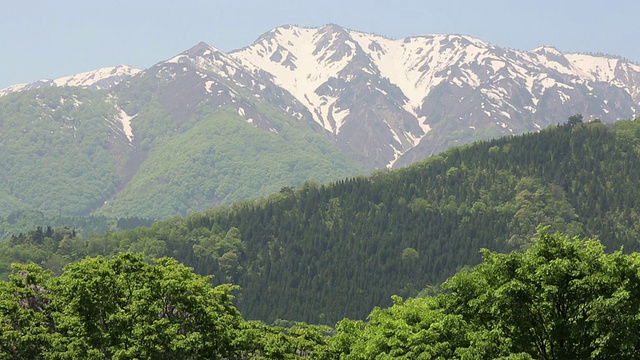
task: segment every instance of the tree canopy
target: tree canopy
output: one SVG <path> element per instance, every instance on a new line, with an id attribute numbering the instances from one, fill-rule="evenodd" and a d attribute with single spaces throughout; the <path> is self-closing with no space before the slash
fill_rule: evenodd
<path id="1" fill-rule="evenodd" d="M 35 265 L 15 265 L 9 281 L 0 283 L 0 358 L 61 359 L 155 359 L 164 358 L 187 359 L 208 359 L 226 357 L 234 353 L 233 342 L 240 327 L 241 316 L 231 303 L 233 286 L 227 285 L 212 287 L 208 278 L 194 274 L 190 269 L 169 258 L 158 259 L 150 263 L 145 261 L 142 255 L 124 253 L 108 259 L 103 257 L 89 258 L 66 266 L 61 276 L 55 277 Z"/>
<path id="2" fill-rule="evenodd" d="M 462 270 L 445 282 L 438 294 L 404 300 L 394 295 L 392 307 L 372 309 L 366 321 L 343 319 L 333 327 L 283 322 L 269 325 L 256 321 L 245 321 L 232 304 L 232 285 L 212 286 L 210 280 L 169 258 L 146 261 L 142 255 L 126 253 L 109 258 L 96 257 L 69 264 L 58 277 L 34 264 L 15 264 L 9 280 L 0 282 L 0 359 L 221 359 L 291 359 L 301 357 L 324 359 L 640 359 L 640 339 L 635 335 L 640 329 L 640 254 L 607 253 L 597 240 L 569 236 L 540 229 L 527 250 L 501 253 L 484 250 L 482 263 L 471 269 Z"/>
<path id="3" fill-rule="evenodd" d="M 528 251 L 503 254 L 483 250 L 484 262 L 469 271 L 461 271 L 444 283 L 440 295 L 404 300 L 394 297 L 394 305 L 386 309 L 375 308 L 366 322 L 344 320 L 337 325 L 337 333 L 332 339 L 336 356 L 343 356 L 347 359 L 428 359 L 435 358 L 458 359 L 492 359 L 496 358 L 535 359 L 640 359 L 640 340 L 636 335 L 640 325 L 640 257 L 637 253 L 626 255 L 619 251 L 607 255 L 599 242 L 539 231 Z"/>

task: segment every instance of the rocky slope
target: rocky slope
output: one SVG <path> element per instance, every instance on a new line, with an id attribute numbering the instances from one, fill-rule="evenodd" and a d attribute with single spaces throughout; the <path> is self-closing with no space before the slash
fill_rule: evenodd
<path id="1" fill-rule="evenodd" d="M 312 115 L 313 119 L 331 135 L 342 150 L 370 166 L 378 167 L 407 164 L 454 145 L 487 138 L 538 130 L 576 113 L 583 113 L 587 119 L 599 118 L 605 121 L 636 117 L 640 103 L 640 66 L 614 57 L 579 54 L 563 54 L 553 47 L 541 47 L 527 52 L 502 48 L 471 37 L 458 35 L 438 35 L 418 36 L 395 40 L 329 25 L 321 28 L 279 27 L 263 35 L 254 44 L 231 53 L 243 65 L 257 72 L 266 71 L 276 84 L 290 92 Z"/>

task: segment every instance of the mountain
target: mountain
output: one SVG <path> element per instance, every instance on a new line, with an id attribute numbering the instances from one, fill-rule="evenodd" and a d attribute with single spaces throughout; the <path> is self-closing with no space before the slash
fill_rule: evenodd
<path id="1" fill-rule="evenodd" d="M 319 28 L 279 27 L 261 36 L 253 45 L 230 53 L 244 65 L 254 70 L 267 72 L 275 83 L 288 91 L 309 110 L 313 117 L 335 140 L 338 147 L 359 161 L 376 168 L 405 165 L 455 145 L 507 135 L 539 130 L 554 123 L 555 119 L 581 113 L 589 119 L 598 118 L 608 121 L 636 117 L 640 103 L 640 66 L 614 57 L 579 54 L 563 54 L 552 47 L 541 47 L 528 52 L 502 48 L 468 36 L 454 35 L 438 35 L 418 36 L 395 40 L 342 28 L 335 24 Z"/>
<path id="2" fill-rule="evenodd" d="M 454 148 L 402 169 L 379 171 L 369 176 L 360 176 L 321 185 L 310 181 L 295 189 L 286 188 L 265 198 L 241 202 L 155 223 L 148 227 L 85 237 L 70 236 L 70 229 L 40 229 L 0 242 L 0 274 L 6 274 L 14 261 L 32 261 L 59 272 L 65 263 L 90 256 L 109 255 L 130 251 L 143 253 L 149 258 L 172 256 L 204 275 L 214 275 L 214 284 L 235 283 L 243 289 L 236 294 L 237 306 L 248 319 L 259 319 L 269 323 L 281 319 L 331 324 L 345 317 L 364 319 L 373 307 L 390 305 L 391 295 L 414 296 L 423 291 L 434 291 L 442 281 L 465 267 L 481 262 L 480 248 L 503 252 L 528 248 L 538 226 L 547 226 L 547 231 L 599 238 L 610 252 L 623 246 L 626 252 L 640 251 L 640 212 L 637 205 L 640 200 L 640 120 L 617 122 L 611 125 L 598 122 L 582 123 L 575 117 L 570 123 L 551 127 L 540 132 L 503 138 Z"/>
<path id="3" fill-rule="evenodd" d="M 77 87 L 96 90 L 103 89 L 108 89 L 133 76 L 142 70 L 123 65 L 112 67 L 107 67 L 96 70 L 59 78 L 53 80 L 47 79 L 40 80 L 36 82 L 27 84 L 19 84 L 8 87 L 4 89 L 0 90 L 0 96 L 4 96 L 12 93 L 36 89 L 52 87 Z"/>
<path id="4" fill-rule="evenodd" d="M 365 168 L 345 158 L 319 130 L 318 125 L 295 118 L 297 107 L 288 105 L 286 94 L 276 86 L 249 73 L 228 56 L 205 44 L 199 44 L 184 53 L 127 77 L 105 89 L 94 88 L 101 81 L 87 81 L 92 76 L 75 76 L 77 86 L 50 86 L 11 93 L 0 98 L 0 178 L 5 180 L 0 184 L 0 216 L 7 216 L 12 212 L 30 210 L 65 215 L 101 215 L 116 217 L 164 218 L 275 192 L 283 187 L 299 185 L 308 180 L 326 182 L 362 172 Z M 63 80 L 46 83 L 64 84 Z"/>
<path id="5" fill-rule="evenodd" d="M 377 169 L 401 167 L 460 144 L 544 129 L 580 112 L 586 120 L 599 119 L 606 123 L 636 116 L 640 100 L 640 66 L 621 59 L 603 55 L 563 54 L 550 46 L 527 51 L 506 49 L 463 35 L 431 35 L 392 39 L 329 25 L 318 28 L 283 26 L 270 31 L 245 48 L 225 53 L 203 42 L 145 70 L 120 66 L 29 84 L 15 85 L 0 92 L 0 218 L 16 211 L 37 211 L 54 215 L 163 218 L 273 193 L 284 187 L 298 186 L 308 180 L 325 182 Z"/>
<path id="6" fill-rule="evenodd" d="M 103 215 L 112 214 L 161 218 L 201 210 L 217 205 L 269 194 L 287 186 L 296 186 L 307 180 L 328 181 L 362 172 L 364 168 L 346 159 L 318 129 L 314 123 L 302 121 L 295 116 L 299 110 L 279 87 L 248 72 L 227 55 L 204 43 L 200 43 L 191 49 L 175 57 L 157 64 L 130 81 L 121 85 L 115 94 L 117 104 L 132 120 L 133 134 L 140 134 L 139 146 L 134 137 L 133 147 L 140 155 L 140 164 L 131 163 L 127 171 L 135 172 L 124 188 L 107 201 L 96 213 Z M 139 101 L 141 97 L 146 98 L 143 106 Z"/>

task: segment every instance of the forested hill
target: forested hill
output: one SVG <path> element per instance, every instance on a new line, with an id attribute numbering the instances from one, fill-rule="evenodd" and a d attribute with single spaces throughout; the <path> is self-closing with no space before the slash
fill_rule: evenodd
<path id="1" fill-rule="evenodd" d="M 461 268 L 481 262 L 480 247 L 502 252 L 529 246 L 529 239 L 539 225 L 550 226 L 550 230 L 599 238 L 609 249 L 639 250 L 640 218 L 636 206 L 640 201 L 640 121 L 620 121 L 611 126 L 596 122 L 582 123 L 579 117 L 572 117 L 569 123 L 536 133 L 490 141 L 453 149 L 404 169 L 353 178 L 326 185 L 308 183 L 297 189 L 284 188 L 278 193 L 257 201 L 246 202 L 156 223 L 149 227 L 81 239 L 73 234 L 53 231 L 50 238 L 41 232 L 37 239 L 32 234 L 14 237 L 3 243 L 0 252 L 4 272 L 11 260 L 32 260 L 59 271 L 61 263 L 89 255 L 110 254 L 130 250 L 143 252 L 150 257 L 169 255 L 205 274 L 214 274 L 217 283 L 232 282 L 243 288 L 237 297 L 237 306 L 247 318 L 271 322 L 279 318 L 331 324 L 344 317 L 364 318 L 374 306 L 389 306 L 391 295 L 411 296 L 440 282 Z"/>

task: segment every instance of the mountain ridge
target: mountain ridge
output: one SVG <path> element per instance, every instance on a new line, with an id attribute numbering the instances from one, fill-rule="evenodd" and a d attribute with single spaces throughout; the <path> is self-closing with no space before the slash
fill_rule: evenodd
<path id="1" fill-rule="evenodd" d="M 63 215 L 81 215 L 88 211 L 102 215 L 160 217 L 201 210 L 210 206 L 268 194 L 282 187 L 301 185 L 305 180 L 326 181 L 378 169 L 402 167 L 457 145 L 540 130 L 575 114 L 609 123 L 622 118 L 634 118 L 640 108 L 640 66 L 619 59 L 593 55 L 564 54 L 549 45 L 526 51 L 507 49 L 464 35 L 423 35 L 396 39 L 350 30 L 333 24 L 316 28 L 281 26 L 262 35 L 252 45 L 227 53 L 203 42 L 146 69 L 114 67 L 11 88 L 0 92 L 0 161 L 0 178 L 12 180 L 0 185 L 5 204 L 0 215 L 18 210 L 43 211 L 65 208 Z M 101 178 L 105 185 L 60 193 L 39 205 L 25 199 L 32 190 L 42 195 L 48 186 L 35 164 L 41 164 L 89 179 Z M 133 213 L 124 204 L 136 204 L 135 208 L 155 209 L 141 214 Z M 188 145 L 191 158 L 176 156 Z M 83 164 L 85 173 L 73 168 L 73 161 Z M 82 204 L 82 211 L 70 211 L 73 203 Z M 193 190 L 182 191 L 178 177 Z M 259 151 L 259 155 L 248 153 L 248 149 Z M 194 182 L 183 174 L 194 174 Z M 246 141 L 259 143 L 242 147 Z"/>
<path id="2" fill-rule="evenodd" d="M 429 95 L 442 84 L 475 89 L 510 78 L 530 95 L 530 100 L 519 104 L 494 104 L 492 109 L 484 109 L 484 104 L 479 104 L 486 116 L 494 119 L 495 124 L 507 130 L 497 132 L 506 135 L 513 132 L 534 131 L 551 124 L 539 120 L 524 129 L 513 129 L 511 117 L 517 116 L 511 108 L 518 108 L 516 112 L 528 111 L 535 117 L 538 103 L 549 88 L 556 86 L 572 90 L 574 84 L 591 86 L 588 82 L 609 82 L 629 93 L 632 105 L 624 118 L 634 117 L 639 102 L 637 82 L 640 66 L 628 63 L 620 64 L 620 59 L 607 59 L 591 55 L 563 54 L 553 47 L 543 46 L 527 52 L 505 49 L 468 36 L 460 35 L 425 35 L 395 39 L 339 28 L 335 24 L 319 28 L 279 27 L 261 36 L 254 44 L 230 53 L 235 56 L 271 73 L 278 84 L 286 88 L 314 114 L 314 120 L 338 137 L 345 120 L 354 109 L 338 107 L 339 98 L 320 93 L 322 83 L 333 77 L 349 82 L 351 78 L 340 74 L 359 51 L 369 59 L 369 66 L 362 68 L 389 80 L 403 94 L 396 102 L 395 116 L 414 116 L 413 121 L 421 130 L 390 126 L 392 154 L 387 166 L 394 165 L 399 156 L 416 147 L 445 115 L 429 111 L 443 99 L 429 100 Z M 297 46 L 291 39 L 297 39 L 306 44 L 306 48 L 322 69 L 319 76 L 312 77 L 304 72 L 299 76 L 289 74 L 284 69 L 294 73 L 300 68 L 292 65 L 300 57 L 292 52 Z M 489 103 L 492 98 L 503 99 L 512 95 L 502 87 L 484 90 L 488 93 L 481 97 Z M 481 78 L 473 65 L 493 76 Z M 615 77 L 616 70 L 630 80 L 625 83 Z M 560 91 L 559 99 L 563 104 L 571 97 Z M 597 115 L 606 116 L 611 110 L 603 106 Z M 468 112 L 459 115 L 461 120 L 474 114 Z M 339 48 L 338 40 L 345 44 L 352 44 L 347 48 Z M 330 51 L 335 61 L 326 63 Z M 303 67 L 316 69 L 314 64 L 305 63 Z M 333 46 L 328 43 L 328 35 L 333 35 Z M 421 53 L 432 51 L 433 55 L 427 58 Z M 312 80 L 301 85 L 305 78 Z M 450 93 L 457 91 L 449 86 Z M 338 70 L 328 74 L 334 67 Z M 388 92 L 377 87 L 377 91 Z M 469 127 L 476 130 L 472 122 Z M 406 50 L 412 45 L 414 50 Z"/>
<path id="3" fill-rule="evenodd" d="M 94 70 L 61 77 L 54 79 L 42 79 L 35 82 L 12 85 L 0 90 L 0 97 L 5 96 L 12 93 L 30 90 L 39 88 L 73 86 L 88 89 L 108 89 L 118 84 L 122 81 L 141 72 L 143 70 L 124 65 L 116 65 L 118 66 L 105 67 Z"/>

